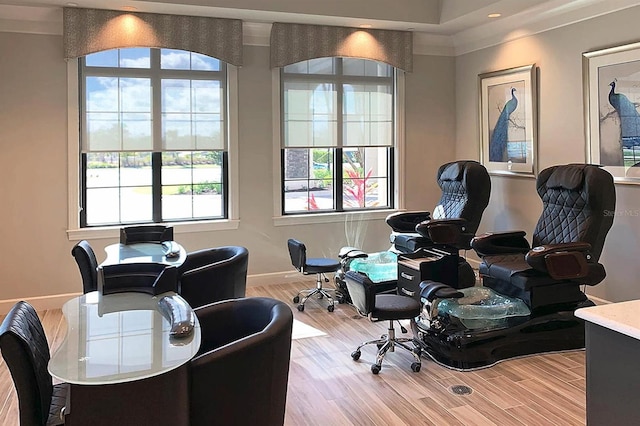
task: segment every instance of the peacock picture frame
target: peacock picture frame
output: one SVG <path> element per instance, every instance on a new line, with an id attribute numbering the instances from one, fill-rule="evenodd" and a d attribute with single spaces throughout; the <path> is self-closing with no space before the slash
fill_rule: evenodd
<path id="1" fill-rule="evenodd" d="M 614 180 L 619 183 L 640 184 L 640 42 L 583 53 L 583 71 L 586 145 L 588 162 L 601 165 L 614 176 Z"/>
<path id="2" fill-rule="evenodd" d="M 537 102 L 536 69 L 534 64 L 479 74 L 480 124 L 481 162 L 491 174 L 498 174 L 520 176 L 535 176 L 536 170 L 537 140 Z"/>

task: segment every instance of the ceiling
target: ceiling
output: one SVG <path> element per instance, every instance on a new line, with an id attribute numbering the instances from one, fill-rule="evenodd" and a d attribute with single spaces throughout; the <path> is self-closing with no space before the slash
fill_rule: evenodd
<path id="1" fill-rule="evenodd" d="M 0 31 L 11 31 L 20 26 L 27 32 L 60 33 L 61 7 L 68 6 L 121 10 L 134 8 L 139 12 L 165 13 L 242 19 L 245 23 L 245 43 L 250 44 L 261 44 L 259 40 L 272 22 L 289 22 L 359 27 L 365 25 L 381 29 L 409 30 L 414 32 L 414 43 L 419 53 L 458 54 L 506 41 L 626 8 L 640 5 L 639 0 L 390 0 L 131 0 L 0 0 Z M 499 18 L 487 18 L 489 13 L 501 13 Z M 432 51 L 420 52 L 420 48 Z"/>

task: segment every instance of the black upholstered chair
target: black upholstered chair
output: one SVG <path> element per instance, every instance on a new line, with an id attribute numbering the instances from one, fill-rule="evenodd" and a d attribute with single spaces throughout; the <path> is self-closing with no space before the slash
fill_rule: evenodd
<path id="1" fill-rule="evenodd" d="M 368 316 L 371 321 L 389 321 L 388 333 L 380 338 L 365 342 L 358 346 L 351 356 L 356 362 L 361 357 L 361 348 L 367 345 L 374 344 L 378 347 L 376 361 L 371 367 L 372 374 L 378 374 L 381 370 L 384 357 L 389 352 L 394 352 L 396 347 L 404 348 L 412 354 L 415 359 L 410 368 L 417 373 L 421 367 L 420 355 L 422 350 L 413 344 L 406 343 L 413 342 L 413 338 L 399 338 L 395 336 L 394 321 L 405 320 L 412 320 L 420 314 L 421 308 L 420 302 L 411 297 L 395 294 L 379 294 L 374 285 L 365 274 L 354 271 L 348 271 L 345 275 L 345 281 L 353 304 L 361 315 Z M 407 333 L 406 329 L 400 324 L 402 332 Z"/>
<path id="2" fill-rule="evenodd" d="M 550 167 L 540 172 L 537 179 L 537 191 L 543 203 L 542 213 L 533 232 L 531 247 L 525 237 L 525 231 L 495 232 L 479 236 L 471 244 L 482 259 L 480 270 L 484 285 L 502 294 L 519 298 L 525 301 L 533 310 L 559 304 L 583 302 L 587 297 L 580 289 L 580 285 L 596 285 L 604 279 L 606 274 L 603 265 L 598 262 L 607 234 L 613 223 L 616 195 L 612 176 L 606 171 L 595 165 L 577 164 Z"/>
<path id="3" fill-rule="evenodd" d="M 179 281 L 179 293 L 193 308 L 228 299 L 244 297 L 246 293 L 246 287 L 249 252 L 244 246 L 224 246 L 223 247 L 211 248 L 188 253 L 186 260 L 178 269 Z"/>
<path id="4" fill-rule="evenodd" d="M 71 253 L 75 259 L 80 271 L 83 283 L 83 293 L 86 293 L 97 290 L 97 274 L 98 262 L 94 251 L 88 241 L 82 240 L 75 245 L 72 250 Z"/>
<path id="5" fill-rule="evenodd" d="M 484 211 L 489 203 L 491 187 L 490 177 L 485 167 L 475 161 L 466 160 L 447 163 L 440 166 L 437 175 L 437 181 L 441 191 L 441 197 L 433 212 L 399 212 L 388 216 L 386 220 L 393 230 L 391 235 L 392 251 L 400 253 L 411 253 L 422 248 L 440 248 L 453 255 L 458 255 L 460 250 L 471 249 L 470 242 L 476 233 Z M 459 256 L 457 275 L 449 280 L 457 282 L 457 288 L 465 288 L 475 285 L 476 279 L 473 269 L 463 256 Z"/>
<path id="6" fill-rule="evenodd" d="M 491 181 L 486 168 L 476 161 L 466 160 L 447 163 L 439 167 L 437 174 L 437 181 L 441 191 L 441 197 L 438 204 L 431 213 L 426 211 L 410 212 L 400 212 L 389 215 L 386 221 L 393 231 L 391 238 L 395 251 L 402 253 L 411 253 L 420 248 L 433 246 L 438 243 L 445 243 L 460 249 L 471 249 L 470 242 L 476 233 L 484 211 L 488 205 L 491 188 Z"/>
<path id="7" fill-rule="evenodd" d="M 269 426 L 282 425 L 284 421 L 291 346 L 293 316 L 290 308 L 282 302 L 268 298 L 242 298 L 214 303 L 195 310 L 201 326 L 201 346 L 199 352 L 190 362 L 190 424 L 194 426 L 205 425 L 265 425 Z"/>
<path id="8" fill-rule="evenodd" d="M 169 291 L 177 292 L 178 288 L 178 271 L 176 267 L 157 263 L 124 263 L 120 264 L 108 265 L 98 267 L 98 290 L 105 295 L 124 292 L 141 292 L 156 295 Z"/>
<path id="9" fill-rule="evenodd" d="M 63 408 L 66 402 L 68 387 L 66 383 L 54 385 L 47 368 L 50 357 L 50 353 L 46 337 L 42 325 L 34 308 L 26 302 L 22 301 L 14 305 L 5 318 L 0 327 L 0 350 L 12 377 L 18 397 L 20 426 L 47 426 L 64 424 Z"/>
<path id="10" fill-rule="evenodd" d="M 129 244 L 149 242 L 154 242 L 173 241 L 173 227 L 162 225 L 140 225 L 138 226 L 129 226 L 121 228 L 120 237 L 120 244 Z"/>
<path id="11" fill-rule="evenodd" d="M 316 288 L 301 290 L 293 299 L 293 303 L 298 303 L 297 310 L 304 311 L 305 302 L 310 297 L 316 294 L 318 298 L 326 298 L 329 303 L 327 309 L 330 313 L 334 311 L 334 299 L 330 292 L 335 292 L 335 289 L 328 289 L 323 287 L 323 282 L 330 282 L 325 273 L 335 273 L 340 267 L 340 261 L 328 258 L 307 258 L 305 244 L 295 239 L 289 239 L 287 243 L 291 261 L 296 270 L 306 275 L 311 274 L 316 274 Z M 300 299 L 301 294 L 305 295 Z"/>

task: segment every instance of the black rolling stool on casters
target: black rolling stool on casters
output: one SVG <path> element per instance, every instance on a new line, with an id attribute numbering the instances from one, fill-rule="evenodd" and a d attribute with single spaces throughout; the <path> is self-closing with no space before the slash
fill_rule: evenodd
<path id="1" fill-rule="evenodd" d="M 406 320 L 415 321 L 415 317 L 420 316 L 421 304 L 415 298 L 397 294 L 377 294 L 375 286 L 366 275 L 355 271 L 348 271 L 345 275 L 345 282 L 352 300 L 353 304 L 361 315 L 368 316 L 371 321 L 389 321 L 388 332 L 379 338 L 365 342 L 359 345 L 351 355 L 353 361 L 359 361 L 361 354 L 361 348 L 374 343 L 378 349 L 375 363 L 371 365 L 372 374 L 378 374 L 382 368 L 383 359 L 388 352 L 395 352 L 396 347 L 403 348 L 412 354 L 414 361 L 411 365 L 412 371 L 419 372 L 421 368 L 421 348 L 417 346 L 412 338 L 403 338 L 395 336 L 394 321 Z M 406 334 L 408 330 L 400 324 L 401 331 Z"/>
<path id="2" fill-rule="evenodd" d="M 298 311 L 304 311 L 304 305 L 307 299 L 316 294 L 321 298 L 326 297 L 329 303 L 327 309 L 330 313 L 334 311 L 334 300 L 328 291 L 336 291 L 333 289 L 327 289 L 322 287 L 322 282 L 330 282 L 325 273 L 335 273 L 340 267 L 340 263 L 336 260 L 328 258 L 306 258 L 306 247 L 304 243 L 294 239 L 289 239 L 287 243 L 292 265 L 300 272 L 306 275 L 312 274 L 316 274 L 316 287 L 312 289 L 302 290 L 293 298 L 293 303 L 299 303 L 297 307 Z M 300 298 L 301 293 L 309 293 L 301 299 Z"/>

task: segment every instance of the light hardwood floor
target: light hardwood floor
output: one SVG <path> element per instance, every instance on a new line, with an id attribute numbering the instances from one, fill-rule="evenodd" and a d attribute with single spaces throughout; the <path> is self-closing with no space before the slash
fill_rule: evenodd
<path id="1" fill-rule="evenodd" d="M 378 337 L 386 331 L 386 322 L 373 323 L 357 314 L 354 308 L 348 305 L 337 305 L 333 313 L 327 312 L 324 301 L 308 300 L 304 313 L 297 310 L 291 299 L 298 289 L 313 287 L 314 282 L 299 283 L 247 288 L 247 295 L 272 297 L 287 302 L 293 309 L 295 321 L 285 425 L 292 425 L 515 425 L 585 425 L 585 361 L 584 350 L 535 356 L 506 361 L 489 368 L 468 372 L 453 371 L 436 364 L 429 359 L 423 359 L 422 370 L 416 374 L 410 370 L 412 356 L 401 349 L 386 356 L 380 374 L 376 376 L 369 371 L 375 356 L 375 346 L 364 347 L 359 362 L 352 361 L 350 354 L 360 342 Z M 18 408 L 11 378 L 5 365 L 0 362 L 0 425 L 18 425 Z M 58 345 L 66 330 L 60 309 L 40 313 L 52 349 Z M 470 395 L 455 395 L 451 389 L 457 385 L 464 385 L 473 389 Z"/>

